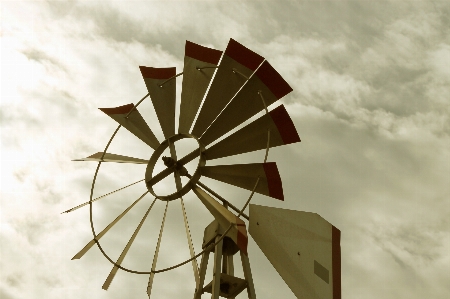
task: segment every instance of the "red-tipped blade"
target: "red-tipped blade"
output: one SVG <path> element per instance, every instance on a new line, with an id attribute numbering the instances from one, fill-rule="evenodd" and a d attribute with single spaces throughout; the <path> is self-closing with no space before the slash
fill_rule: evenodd
<path id="1" fill-rule="evenodd" d="M 210 160 L 244 153 L 258 150 L 265 149 L 267 145 L 268 135 L 268 130 L 270 130 L 270 140 L 269 147 L 273 147 L 297 142 L 301 142 L 294 125 L 283 104 L 263 116 L 210 147 L 204 153 L 207 160 Z"/>
<path id="2" fill-rule="evenodd" d="M 100 162 L 98 161 L 107 162 L 125 163 L 144 164 L 148 164 L 149 161 L 147 160 L 131 157 L 107 153 L 103 156 L 103 152 L 99 152 L 97 153 L 85 158 L 78 159 L 72 160 L 75 161 L 95 161 Z"/>
<path id="3" fill-rule="evenodd" d="M 265 108 L 264 103 L 267 107 L 293 90 L 276 70 L 265 60 L 252 77 L 236 95 L 202 136 L 201 141 L 205 146 L 222 136 L 254 115 Z"/>
<path id="4" fill-rule="evenodd" d="M 168 79 L 176 75 L 176 71 L 175 67 L 169 68 L 156 68 L 140 66 L 140 69 L 152 101 L 153 105 L 161 126 L 165 138 L 169 138 L 175 134 L 175 109 L 176 87 L 176 81 L 175 79 L 165 82 Z"/>
<path id="5" fill-rule="evenodd" d="M 196 115 L 207 88 L 216 69 L 215 67 L 218 63 L 222 54 L 222 51 L 217 50 L 204 47 L 188 41 L 186 41 L 184 63 L 182 88 L 180 110 L 179 124 L 178 133 L 189 133 L 193 121 Z"/>
<path id="6" fill-rule="evenodd" d="M 192 134 L 200 137 L 203 133 L 246 81 L 246 78 L 239 74 L 238 72 L 248 77 L 253 73 L 262 62 L 264 58 L 243 46 L 231 38 L 229 43 L 222 58 L 220 65 L 212 82 L 208 93 L 206 97 L 193 129 Z"/>
<path id="7" fill-rule="evenodd" d="M 125 128 L 137 137 L 154 149 L 155 149 L 159 146 L 159 142 L 137 109 L 133 109 L 135 105 L 131 103 L 126 105 L 113 108 L 98 108 L 102 111 L 115 120 Z M 132 111 L 127 118 L 126 117 L 130 111 Z"/>
<path id="8" fill-rule="evenodd" d="M 258 177 L 260 178 L 258 185 L 255 192 L 281 200 L 284 200 L 284 198 L 281 179 L 275 162 L 268 163 L 241 164 L 231 165 L 207 166 L 201 167 L 201 175 L 230 184 L 242 188 L 252 191 Z"/>

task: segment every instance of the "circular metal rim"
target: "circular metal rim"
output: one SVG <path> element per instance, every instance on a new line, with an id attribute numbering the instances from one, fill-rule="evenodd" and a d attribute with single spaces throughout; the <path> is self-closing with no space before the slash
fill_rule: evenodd
<path id="1" fill-rule="evenodd" d="M 152 174 L 155 166 L 159 158 L 163 153 L 167 149 L 171 143 L 175 144 L 176 141 L 183 139 L 191 138 L 196 140 L 198 144 L 200 152 L 199 155 L 199 161 L 196 170 L 192 176 L 186 184 L 179 190 L 171 194 L 163 196 L 158 195 L 154 192 L 153 187 L 146 184 L 147 188 L 152 195 L 159 199 L 163 201 L 171 201 L 177 199 L 186 194 L 192 189 L 192 185 L 195 185 L 201 177 L 201 173 L 200 168 L 206 165 L 206 159 L 203 154 L 205 148 L 196 136 L 189 134 L 180 133 L 172 136 L 167 139 L 161 143 L 159 147 L 155 150 L 150 159 L 146 169 L 145 178 L 146 183 L 152 178 Z"/>

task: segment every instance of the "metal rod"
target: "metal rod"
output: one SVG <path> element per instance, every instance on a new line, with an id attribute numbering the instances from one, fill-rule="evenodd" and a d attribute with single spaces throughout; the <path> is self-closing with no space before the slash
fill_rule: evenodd
<path id="1" fill-rule="evenodd" d="M 218 66 L 207 66 L 203 67 L 197 67 L 195 68 L 199 71 L 203 69 L 216 68 L 220 67 Z"/>
<path id="2" fill-rule="evenodd" d="M 250 78 L 248 77 L 241 72 L 235 68 L 234 68 L 232 69 L 233 73 L 236 73 L 240 75 L 247 80 Z"/>
<path id="3" fill-rule="evenodd" d="M 157 86 L 161 87 L 165 84 L 173 79 L 174 79 L 179 76 L 183 74 L 183 72 L 180 73 L 175 75 L 169 78 Z"/>
<path id="4" fill-rule="evenodd" d="M 211 194 L 220 200 L 224 203 L 228 205 L 231 209 L 238 213 L 239 213 L 240 210 L 225 199 L 212 190 L 208 187 L 199 181 L 196 183 L 203 188 Z M 249 216 L 247 216 L 244 212 L 242 215 L 245 219 L 249 220 Z"/>
<path id="5" fill-rule="evenodd" d="M 239 213 L 237 217 L 240 217 L 243 213 L 243 212 L 248 205 L 253 196 L 258 185 L 260 181 L 260 177 L 258 175 L 258 177 L 255 184 L 253 189 L 249 197 L 249 198 Z"/>
<path id="6" fill-rule="evenodd" d="M 153 271 L 155 269 L 158 257 L 163 231 L 167 212 L 168 204 L 169 202 L 167 201 L 161 225 L 157 243 L 155 251 L 154 258 L 152 263 L 152 273 L 150 273 L 148 285 L 147 289 L 147 293 L 150 299 L 151 292 L 154 276 L 155 273 Z"/>
<path id="7" fill-rule="evenodd" d="M 93 202 L 105 197 L 119 191 L 131 186 L 140 182 L 144 181 L 146 179 L 143 179 L 138 181 L 121 188 L 118 189 L 109 193 L 103 195 L 96 198 L 91 201 L 86 202 L 77 206 L 67 210 L 61 213 L 68 213 L 76 210 L 82 207 L 87 205 L 91 202 Z"/>
<path id="8" fill-rule="evenodd" d="M 266 163 L 268 157 L 270 142 L 270 129 L 268 129 L 268 134 L 267 145 L 265 154 L 264 163 Z"/>
<path id="9" fill-rule="evenodd" d="M 117 264 L 118 265 L 120 265 L 124 259 L 130 248 L 136 237 L 147 217 L 155 202 L 156 202 L 156 197 L 148 209 L 128 242 L 122 252 L 116 263 L 105 281 L 105 282 L 102 287 L 106 291 L 109 287 L 118 270 Z"/>
<path id="10" fill-rule="evenodd" d="M 99 166 L 102 160 L 103 162 L 104 155 L 105 157 L 106 152 L 115 136 L 122 125 L 119 125 L 114 132 L 107 144 L 103 152 L 101 157 L 100 158 L 100 159 Z M 92 193 L 93 189 L 91 189 L 91 195 L 92 197 Z M 96 175 L 97 175 L 98 169 L 97 170 L 95 174 Z M 95 179 L 94 180 L 95 182 Z"/>
<path id="11" fill-rule="evenodd" d="M 258 93 L 262 101 L 264 108 L 266 112 L 267 115 L 268 113 L 268 111 L 266 103 L 262 94 L 262 91 L 260 90 L 258 90 Z"/>
<path id="12" fill-rule="evenodd" d="M 137 106 L 139 106 L 142 101 L 150 95 L 150 93 L 149 93 L 146 95 L 135 105 L 134 106 L 127 114 L 125 117 L 126 118 L 128 118 L 131 113 L 135 110 L 136 110 Z"/>

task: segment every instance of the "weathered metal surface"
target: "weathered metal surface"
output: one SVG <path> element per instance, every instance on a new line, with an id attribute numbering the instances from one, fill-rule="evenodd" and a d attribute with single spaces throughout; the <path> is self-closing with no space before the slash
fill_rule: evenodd
<path id="1" fill-rule="evenodd" d="M 204 166 L 200 168 L 202 176 L 204 176 L 230 184 L 242 188 L 252 191 L 253 189 L 257 178 L 260 177 L 260 180 L 255 192 L 281 200 L 284 200 L 282 185 L 281 179 L 275 162 L 268 163 L 237 164 L 233 165 Z"/>
<path id="2" fill-rule="evenodd" d="M 175 67 L 169 68 L 156 68 L 140 66 L 140 69 L 152 101 L 154 108 L 162 129 L 164 135 L 166 139 L 174 135 L 175 133 L 175 111 L 176 89 L 176 80 L 173 79 L 166 82 L 166 80 L 176 75 L 176 71 Z"/>
<path id="3" fill-rule="evenodd" d="M 203 144 L 207 145 L 214 141 L 259 112 L 269 106 L 276 101 L 292 91 L 292 89 L 288 84 L 272 66 L 265 60 L 255 73 L 231 101 L 207 130 L 200 139 Z M 264 104 L 259 93 L 263 94 Z"/>
<path id="4" fill-rule="evenodd" d="M 302 298 L 341 299 L 340 288 L 340 259 L 339 230 L 316 213 L 298 211 L 261 206 L 250 204 L 250 219 L 249 232 L 260 248 L 296 296 Z"/>
<path id="5" fill-rule="evenodd" d="M 133 103 L 113 108 L 98 108 L 112 118 L 133 134 L 154 149 L 155 149 L 159 146 L 159 142 L 150 128 L 142 117 L 138 110 L 135 108 Z"/>
<path id="6" fill-rule="evenodd" d="M 211 84 L 207 95 L 192 131 L 192 134 L 199 137 L 208 127 L 241 87 L 247 80 L 244 76 L 249 77 L 265 59 L 232 39 L 231 38 L 225 51 L 218 69 Z"/>
<path id="7" fill-rule="evenodd" d="M 207 48 L 188 41 L 186 41 L 184 63 L 182 88 L 180 109 L 178 133 L 189 133 L 193 121 L 197 113 L 206 91 L 216 69 L 215 67 L 219 62 L 222 52 L 218 50 Z"/>
<path id="8" fill-rule="evenodd" d="M 247 255 L 247 247 L 248 239 L 245 224 L 242 220 L 232 213 L 219 203 L 202 189 L 196 186 L 192 188 L 192 189 L 197 196 L 202 202 L 209 211 L 215 218 L 224 229 L 226 229 L 231 225 L 233 226 L 227 234 L 228 238 L 229 236 L 239 248 L 242 251 Z"/>
<path id="9" fill-rule="evenodd" d="M 267 141 L 268 137 L 267 130 L 270 130 L 270 137 L 269 148 L 301 141 L 293 123 L 286 111 L 283 105 L 281 105 L 263 116 L 210 147 L 204 153 L 207 160 L 210 160 L 244 153 L 264 149 L 267 147 Z"/>

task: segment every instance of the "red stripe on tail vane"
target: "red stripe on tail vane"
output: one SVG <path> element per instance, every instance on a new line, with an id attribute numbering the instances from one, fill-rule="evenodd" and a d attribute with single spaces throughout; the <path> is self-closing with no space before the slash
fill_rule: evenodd
<path id="1" fill-rule="evenodd" d="M 134 104 L 132 103 L 129 104 L 117 107 L 111 108 L 97 108 L 106 114 L 108 115 L 119 114 L 126 114 L 131 111 L 134 107 Z"/>
<path id="2" fill-rule="evenodd" d="M 333 287 L 333 299 L 341 299 L 341 258 L 340 237 L 341 231 L 334 226 L 332 226 L 332 265 Z"/>
<path id="3" fill-rule="evenodd" d="M 299 136 L 291 119 L 284 106 L 285 105 L 281 105 L 270 112 L 269 113 L 279 132 L 284 143 L 287 144 L 293 143 L 301 141 Z"/>
<path id="4" fill-rule="evenodd" d="M 269 192 L 270 196 L 278 199 L 284 201 L 284 196 L 283 192 L 282 183 L 277 167 L 276 163 L 263 163 L 264 172 L 265 172 L 269 189 Z"/>
<path id="5" fill-rule="evenodd" d="M 209 48 L 198 45 L 189 41 L 186 41 L 185 50 L 185 55 L 200 61 L 217 65 L 223 52 L 219 50 Z"/>
<path id="6" fill-rule="evenodd" d="M 256 70 L 258 66 L 262 63 L 264 59 L 263 57 L 247 48 L 233 39 L 230 39 L 229 43 L 225 51 L 225 55 L 226 55 L 243 65 L 252 70 Z"/>
<path id="7" fill-rule="evenodd" d="M 266 61 L 258 68 L 255 74 L 269 89 L 278 99 L 282 98 L 293 90 L 289 85 L 273 67 Z"/>
<path id="8" fill-rule="evenodd" d="M 176 69 L 175 67 L 165 68 L 155 68 L 151 67 L 139 66 L 143 78 L 160 79 L 168 79 L 176 75 Z"/>

